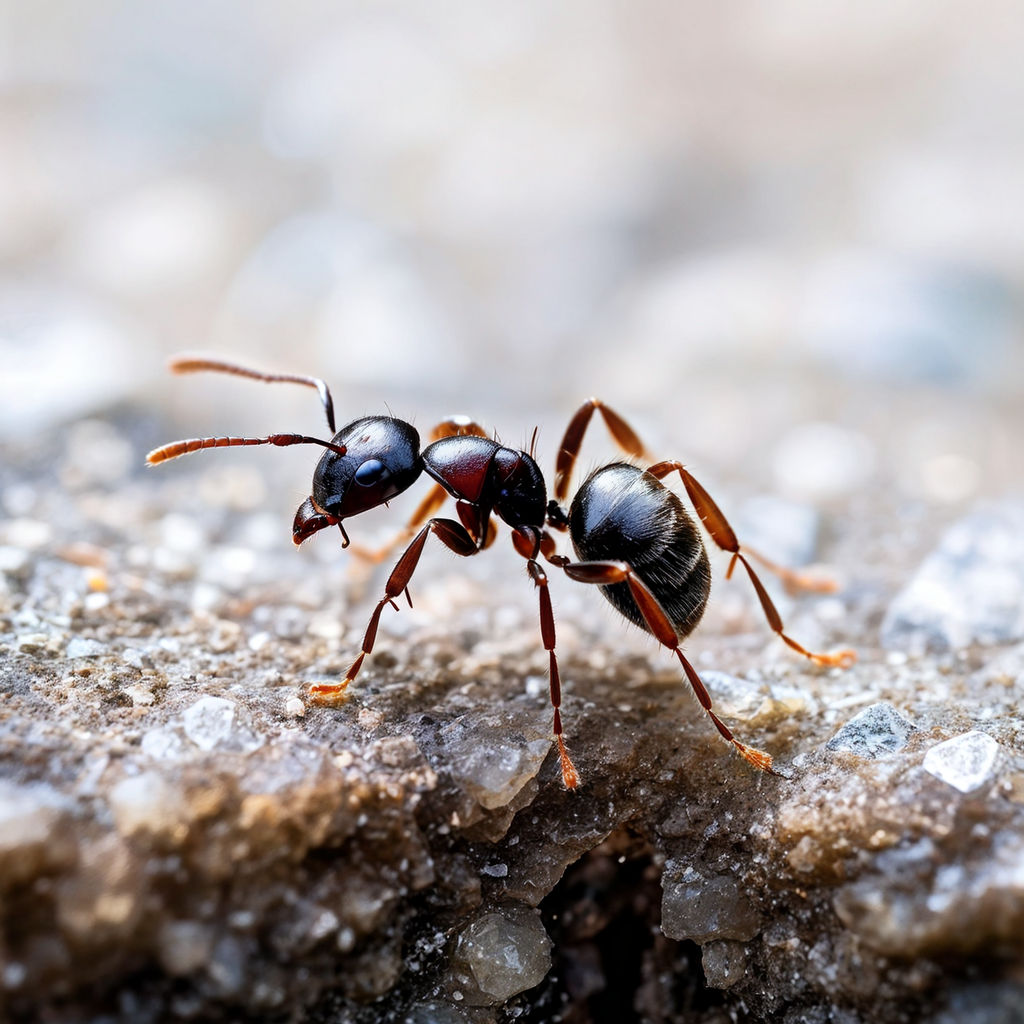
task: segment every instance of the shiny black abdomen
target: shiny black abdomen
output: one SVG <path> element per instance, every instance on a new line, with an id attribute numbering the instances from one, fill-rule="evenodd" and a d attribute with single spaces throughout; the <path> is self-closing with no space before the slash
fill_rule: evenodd
<path id="1" fill-rule="evenodd" d="M 579 559 L 586 561 L 627 561 L 654 594 L 672 622 L 680 640 L 693 631 L 702 616 L 710 590 L 710 567 L 699 529 L 677 495 L 641 468 L 624 463 L 615 463 L 594 471 L 576 493 L 569 512 L 571 538 Z M 625 582 L 599 588 L 612 605 L 623 615 L 642 628 L 648 628 Z"/>

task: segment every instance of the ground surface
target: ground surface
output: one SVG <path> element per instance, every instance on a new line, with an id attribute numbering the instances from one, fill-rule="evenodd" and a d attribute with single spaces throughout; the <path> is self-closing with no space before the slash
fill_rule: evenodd
<path id="1" fill-rule="evenodd" d="M 840 494 L 821 515 L 811 504 L 761 497 L 732 482 L 730 515 L 780 559 L 829 564 L 844 586 L 837 596 L 789 598 L 772 583 L 790 632 L 812 647 L 857 646 L 861 660 L 848 671 L 816 669 L 772 638 L 745 582 L 716 579 L 710 613 L 687 649 L 736 734 L 774 754 L 785 777 L 757 773 L 727 749 L 688 692 L 671 657 L 615 616 L 593 589 L 554 579 L 567 735 L 584 783 L 565 792 L 551 748 L 546 669 L 531 586 L 505 537 L 485 557 L 466 562 L 429 549 L 412 589 L 416 607 L 384 615 L 378 649 L 343 708 L 309 706 L 303 687 L 345 670 L 384 574 L 339 556 L 332 538 L 296 555 L 259 465 L 205 455 L 169 469 L 142 471 L 137 457 L 168 430 L 129 411 L 83 422 L 18 447 L 3 472 L 0 747 L 0 997 L 11 1020 L 275 1019 L 427 1022 L 673 1020 L 1016 1021 L 1024 929 L 1024 751 L 1017 695 L 1024 670 L 1024 506 L 1011 496 L 937 508 L 883 491 Z"/>

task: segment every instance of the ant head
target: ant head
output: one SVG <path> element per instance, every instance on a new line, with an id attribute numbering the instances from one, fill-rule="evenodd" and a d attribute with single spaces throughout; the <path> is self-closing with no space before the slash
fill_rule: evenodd
<path id="1" fill-rule="evenodd" d="M 293 539 L 297 545 L 322 528 L 339 524 L 344 519 L 384 504 L 410 486 L 422 471 L 418 433 L 409 423 L 389 417 L 373 416 L 354 421 L 343 428 L 333 439 L 332 443 L 345 451 L 326 450 L 313 475 L 312 494 L 297 511 L 293 527 Z"/>

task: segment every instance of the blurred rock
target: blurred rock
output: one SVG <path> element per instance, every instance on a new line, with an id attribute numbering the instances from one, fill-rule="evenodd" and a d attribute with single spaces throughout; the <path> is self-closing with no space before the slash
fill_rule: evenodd
<path id="1" fill-rule="evenodd" d="M 73 291 L 41 285 L 17 287 L 7 282 L 0 289 L 0 366 L 0 433 L 6 438 L 31 438 L 39 432 L 111 406 L 134 392 L 145 359 L 140 355 L 145 339 L 124 315 L 95 300 L 85 300 Z"/>
<path id="2" fill-rule="evenodd" d="M 833 423 L 818 422 L 803 424 L 791 430 L 778 441 L 773 458 L 774 475 L 782 494 L 792 494 L 806 501 L 826 501 L 854 492 L 865 485 L 872 475 L 874 464 L 873 447 L 867 437 Z"/>
<path id="3" fill-rule="evenodd" d="M 877 379 L 951 383 L 988 379 L 1006 357 L 1012 344 L 1012 295 L 998 276 L 961 267 L 914 260 L 877 252 L 839 252 L 821 263 L 809 280 L 802 326 L 809 348 L 842 373 L 859 373 Z"/>
<path id="4" fill-rule="evenodd" d="M 1005 644 L 1024 638 L 1024 505 L 1009 500 L 981 507 L 951 527 L 888 608 L 882 624 L 882 642 L 887 648 L 916 654 L 959 649 L 971 644 Z"/>

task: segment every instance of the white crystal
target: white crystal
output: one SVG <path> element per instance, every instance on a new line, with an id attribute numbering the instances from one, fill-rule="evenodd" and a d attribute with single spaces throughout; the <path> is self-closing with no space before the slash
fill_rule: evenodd
<path id="1" fill-rule="evenodd" d="M 871 705 L 845 723 L 826 745 L 826 749 L 833 751 L 848 751 L 862 757 L 876 757 L 882 754 L 894 752 L 905 747 L 910 733 L 917 728 L 890 703 L 880 702 Z"/>
<path id="2" fill-rule="evenodd" d="M 50 839 L 53 828 L 59 816 L 62 799 L 51 787 L 41 784 L 19 786 L 6 780 L 0 780 L 0 854 L 23 847 L 46 843 Z"/>
<path id="3" fill-rule="evenodd" d="M 185 755 L 185 744 L 178 732 L 166 727 L 157 727 L 147 731 L 143 736 L 140 745 L 142 752 L 149 757 L 155 760 L 177 760 Z"/>
<path id="4" fill-rule="evenodd" d="M 185 734 L 194 744 L 204 750 L 210 751 L 230 736 L 234 726 L 236 710 L 236 703 L 221 697 L 207 696 L 202 698 L 185 711 L 183 717 Z"/>
<path id="5" fill-rule="evenodd" d="M 442 741 L 454 773 L 481 806 L 490 809 L 506 806 L 538 772 L 551 748 L 550 735 L 537 731 L 527 735 L 492 716 L 486 716 L 482 719 L 465 716 L 448 724 L 442 731 Z"/>
<path id="6" fill-rule="evenodd" d="M 455 957 L 456 961 L 470 970 L 481 992 L 496 1004 L 503 1003 L 513 996 L 540 983 L 551 967 L 551 942 L 538 916 L 528 911 L 521 913 L 511 912 L 509 916 L 498 913 L 485 914 L 466 928 L 459 937 Z"/>
<path id="7" fill-rule="evenodd" d="M 952 526 L 891 604 L 882 623 L 881 636 L 884 647 L 919 654 L 929 651 L 955 650 L 973 643 L 1002 644 L 1024 639 L 1024 507 L 1019 502 L 1008 501 L 982 507 Z"/>
<path id="8" fill-rule="evenodd" d="M 69 659 L 97 657 L 107 652 L 107 646 L 92 638 L 74 637 L 67 644 L 66 655 Z"/>
<path id="9" fill-rule="evenodd" d="M 929 773 L 964 793 L 970 792 L 982 786 L 992 778 L 999 753 L 999 744 L 988 734 L 975 730 L 940 743 L 930 749 L 924 758 L 923 767 Z"/>

